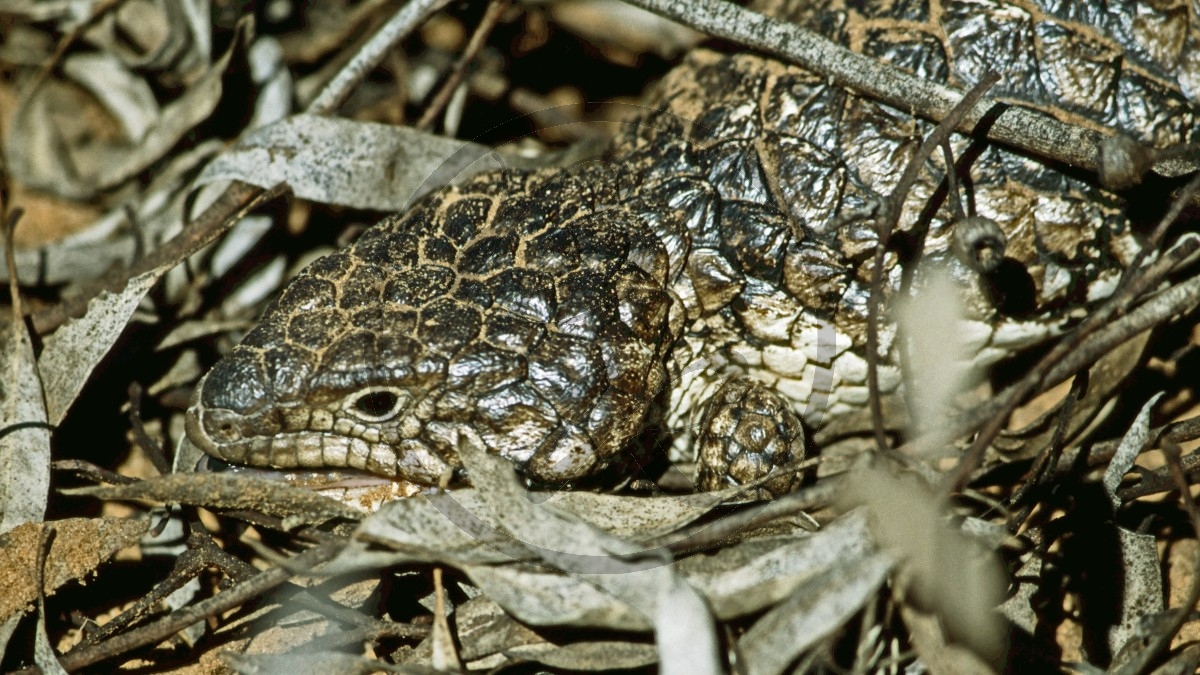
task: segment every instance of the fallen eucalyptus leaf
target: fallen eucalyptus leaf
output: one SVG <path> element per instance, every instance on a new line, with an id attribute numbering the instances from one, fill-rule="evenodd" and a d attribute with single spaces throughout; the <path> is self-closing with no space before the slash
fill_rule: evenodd
<path id="1" fill-rule="evenodd" d="M 484 510 L 483 503 L 476 490 L 462 489 L 450 494 L 420 495 L 384 504 L 379 511 L 364 518 L 354 534 L 356 540 L 386 547 L 393 552 L 396 563 L 402 560 L 445 563 L 457 566 L 508 562 L 533 559 L 534 554 L 519 542 L 496 529 L 494 524 L 480 518 Z M 348 549 L 328 564 L 331 569 L 355 569 Z"/>
<path id="2" fill-rule="evenodd" d="M 881 586 L 894 563 L 890 555 L 872 554 L 846 565 L 832 568 L 795 589 L 789 598 L 765 614 L 738 640 L 738 650 L 744 660 L 746 672 L 750 675 L 775 675 L 783 672 L 801 654 L 825 638 L 842 629 L 845 621 L 862 608 Z"/>
<path id="3" fill-rule="evenodd" d="M 47 337 L 38 365 L 43 377 L 48 420 L 54 425 L 59 424 L 96 367 L 126 327 L 133 312 L 149 290 L 166 270 L 165 266 L 132 278 L 120 293 L 103 293 L 89 301 L 87 311 L 82 317 L 70 320 L 55 333 Z"/>
<path id="4" fill-rule="evenodd" d="M 482 589 L 484 593 L 524 623 L 537 626 L 569 626 L 634 631 L 650 631 L 654 625 L 645 612 L 580 579 L 530 565 L 508 565 L 504 566 L 468 566 L 464 568 L 471 581 Z"/>
<path id="5" fill-rule="evenodd" d="M 542 645 L 507 650 L 505 654 L 515 659 L 537 663 L 548 667 L 573 671 L 594 672 L 642 668 L 655 664 L 658 660 L 654 645 L 634 642 L 595 641 L 568 644 L 549 648 Z"/>
<path id="6" fill-rule="evenodd" d="M 198 184 L 222 180 L 238 180 L 265 188 L 286 183 L 295 195 L 316 202 L 384 211 L 401 211 L 415 199 L 458 178 L 512 164 L 512 158 L 503 159 L 489 147 L 402 127 L 301 113 L 256 130 L 242 138 L 236 146 L 210 163 L 197 179 Z"/>
<path id="7" fill-rule="evenodd" d="M 545 639 L 509 615 L 493 600 L 481 594 L 458 606 L 455 612 L 455 626 L 463 660 L 469 662 L 493 655 L 529 647 L 543 648 L 550 645 Z"/>
<path id="8" fill-rule="evenodd" d="M 1121 561 L 1122 581 L 1116 588 L 1119 593 L 1118 613 L 1115 623 L 1108 628 L 1107 643 L 1113 654 L 1124 652 L 1132 656 L 1141 650 L 1125 649 L 1130 640 L 1141 640 L 1138 630 L 1138 623 L 1145 618 L 1162 612 L 1164 595 L 1162 573 L 1155 535 L 1132 532 L 1124 527 L 1116 526 L 1116 543 Z M 1165 394 L 1159 391 L 1146 402 L 1123 437 L 1115 454 L 1105 471 L 1102 481 L 1105 491 L 1115 511 L 1122 505 L 1117 493 L 1122 477 L 1132 468 L 1135 458 L 1149 445 L 1151 438 L 1150 424 L 1153 407 Z"/>
<path id="9" fill-rule="evenodd" d="M 860 508 L 839 518 L 818 532 L 801 536 L 756 538 L 743 541 L 733 546 L 720 549 L 711 554 L 692 556 L 677 563 L 677 571 L 703 594 L 719 619 L 726 620 L 760 611 L 792 595 L 798 587 L 846 565 L 855 564 L 878 553 L 867 527 L 866 512 Z"/>
<path id="10" fill-rule="evenodd" d="M 734 489 L 716 493 L 700 493 L 675 496 L 635 497 L 585 492 L 561 492 L 549 498 L 554 505 L 615 536 L 639 540 L 647 540 L 674 532 L 707 514 L 730 498 L 740 495 L 743 490 Z"/>
<path id="11" fill-rule="evenodd" d="M 0 381 L 0 533 L 8 532 L 18 525 L 41 521 L 44 516 L 49 492 L 51 455 L 50 436 L 41 380 L 34 359 L 33 347 L 24 322 L 18 320 L 0 325 L 0 341 L 4 346 L 4 376 Z"/>
<path id="12" fill-rule="evenodd" d="M 1153 396 L 1143 405 L 1133 423 L 1122 438 L 1117 450 L 1105 470 L 1102 481 L 1106 493 L 1114 509 L 1121 507 L 1121 498 L 1116 494 L 1124 475 L 1130 471 L 1137 456 L 1146 448 L 1150 441 L 1150 416 L 1154 406 L 1163 396 L 1165 392 L 1159 392 Z"/>

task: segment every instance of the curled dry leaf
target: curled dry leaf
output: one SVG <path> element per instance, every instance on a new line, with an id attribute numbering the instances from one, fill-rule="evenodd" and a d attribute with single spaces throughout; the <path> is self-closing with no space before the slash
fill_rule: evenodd
<path id="1" fill-rule="evenodd" d="M 57 90 L 57 85 L 49 85 L 32 93 L 18 108 L 6 136 L 5 155 L 11 173 L 25 184 L 73 199 L 89 199 L 98 192 L 119 185 L 158 161 L 190 130 L 207 118 L 217 106 L 223 91 L 222 78 L 235 50 L 244 49 L 249 30 L 243 29 L 223 56 L 175 100 L 165 106 L 148 127 L 129 121 L 125 128 L 143 131 L 140 138 L 123 137 L 114 141 L 98 140 L 90 146 L 65 141 L 60 136 L 64 128 L 74 128 L 83 120 L 78 116 L 67 126 L 56 121 L 65 105 L 69 110 L 78 105 L 62 99 L 66 94 Z M 133 101 L 138 95 L 128 94 L 121 101 Z M 47 152 L 50 147 L 63 148 L 63 152 Z"/>
<path id="2" fill-rule="evenodd" d="M 1127 650 L 1129 644 L 1139 645 L 1143 637 L 1139 630 L 1145 620 L 1163 611 L 1163 581 L 1156 536 L 1132 531 L 1118 525 L 1116 544 L 1122 564 L 1123 576 L 1114 624 L 1108 629 L 1107 644 L 1115 655 L 1126 649 L 1130 654 L 1138 650 Z M 1122 505 L 1117 493 L 1122 478 L 1133 466 L 1134 461 L 1151 441 L 1150 418 L 1153 409 L 1164 394 L 1160 392 L 1150 398 L 1142 407 L 1133 423 L 1123 437 L 1116 453 L 1103 475 L 1102 483 L 1115 511 Z"/>

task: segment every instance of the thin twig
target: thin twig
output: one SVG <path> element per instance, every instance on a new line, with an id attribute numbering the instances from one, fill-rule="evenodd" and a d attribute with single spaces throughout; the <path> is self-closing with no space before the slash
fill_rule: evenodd
<path id="1" fill-rule="evenodd" d="M 76 670 L 108 659 L 139 647 L 155 644 L 196 623 L 234 608 L 282 584 L 296 574 L 289 567 L 275 566 L 217 595 L 177 611 L 161 620 L 113 638 L 102 644 L 78 646 L 59 659 L 66 670 Z M 312 548 L 292 558 L 290 567 L 309 569 L 334 557 L 344 547 L 344 542 L 333 541 Z"/>
<path id="2" fill-rule="evenodd" d="M 111 471 L 84 460 L 70 459 L 54 460 L 51 465 L 53 471 L 71 471 L 94 483 L 104 483 L 116 485 L 131 485 L 137 483 L 138 479 Z"/>
<path id="3" fill-rule="evenodd" d="M 454 65 L 449 76 L 435 95 L 420 119 L 414 126 L 420 130 L 429 130 L 437 117 L 442 111 L 463 79 L 468 65 L 474 60 L 509 4 L 509 0 L 491 0 L 479 24 L 476 28 L 464 50 Z"/>
<path id="4" fill-rule="evenodd" d="M 1200 439 L 1200 415 L 1177 422 L 1157 427 L 1151 430 L 1151 437 L 1158 437 L 1160 442 L 1171 442 L 1177 444 L 1181 444 Z M 1120 438 L 1095 444 L 1088 453 L 1087 460 L 1090 467 L 1103 466 L 1110 462 L 1120 444 Z M 1063 464 L 1071 464 L 1075 462 L 1080 448 L 1070 448 L 1063 455 Z"/>
<path id="5" fill-rule="evenodd" d="M 1070 423 L 1077 403 L 1085 394 L 1088 385 L 1089 371 L 1084 370 L 1075 379 L 1057 415 L 1057 423 L 1050 442 L 1044 450 L 1039 453 L 1034 467 L 1026 479 L 1021 481 L 1016 491 L 1009 500 L 1010 508 L 1021 508 L 1018 512 L 1007 521 L 1010 534 L 1016 534 L 1028 518 L 1036 504 L 1036 500 L 1027 500 L 1049 478 L 1056 475 Z"/>
<path id="6" fill-rule="evenodd" d="M 15 259 L 15 249 L 14 236 L 16 227 L 23 213 L 22 208 L 13 209 L 10 215 L 7 211 L 7 198 L 0 205 L 0 224 L 5 228 L 3 232 L 6 264 L 8 269 L 8 279 L 10 298 L 13 309 L 13 319 L 19 323 L 23 310 L 19 281 Z"/>
<path id="7" fill-rule="evenodd" d="M 128 387 L 129 406 L 128 417 L 135 442 L 162 476 L 172 472 L 161 444 L 155 441 L 146 430 L 141 416 L 142 388 L 137 382 L 131 382 Z"/>
<path id="8" fill-rule="evenodd" d="M 327 115 L 335 111 L 362 81 L 385 57 L 389 51 L 433 13 L 441 9 L 449 0 L 410 0 L 365 43 L 360 50 L 330 81 L 305 111 L 310 114 Z"/>
<path id="9" fill-rule="evenodd" d="M 1139 473 L 1139 481 L 1118 491 L 1118 495 L 1124 503 L 1148 496 L 1167 492 L 1176 488 L 1171 467 L 1165 465 L 1154 470 L 1146 470 L 1136 465 L 1132 468 Z M 1200 453 L 1195 452 L 1179 457 L 1179 464 L 1186 475 L 1193 476 L 1200 468 Z M 1160 447 L 1177 446 L 1169 441 L 1163 441 Z"/>
<path id="10" fill-rule="evenodd" d="M 883 275 L 884 261 L 890 238 L 898 224 L 903 204 L 926 161 L 937 148 L 945 143 L 966 114 L 1000 78 L 990 71 L 984 75 L 979 83 L 969 91 L 925 139 L 911 158 L 889 197 L 885 201 L 885 213 L 881 215 L 877 230 L 878 239 L 874 254 L 871 282 L 871 302 L 868 309 L 866 338 L 867 346 L 867 377 L 872 425 L 877 447 L 881 452 L 888 448 L 882 405 L 882 395 L 878 380 L 879 360 L 878 356 L 880 309 L 883 303 Z"/>
<path id="11" fill-rule="evenodd" d="M 943 160 L 946 167 L 947 197 L 947 203 L 951 211 L 951 221 L 962 221 L 966 216 L 966 212 L 962 204 L 962 198 L 959 190 L 956 164 L 954 158 L 949 138 L 945 138 L 941 144 L 941 148 L 943 152 Z"/>

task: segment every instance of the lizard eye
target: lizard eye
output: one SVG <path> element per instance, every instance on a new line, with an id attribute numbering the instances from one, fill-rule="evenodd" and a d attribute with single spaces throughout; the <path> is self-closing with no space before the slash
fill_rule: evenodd
<path id="1" fill-rule="evenodd" d="M 367 422 L 381 422 L 390 419 L 398 414 L 403 407 L 408 398 L 407 394 L 398 389 L 387 387 L 369 389 L 363 392 L 359 392 L 347 398 L 344 407 L 349 412 L 360 419 Z"/>

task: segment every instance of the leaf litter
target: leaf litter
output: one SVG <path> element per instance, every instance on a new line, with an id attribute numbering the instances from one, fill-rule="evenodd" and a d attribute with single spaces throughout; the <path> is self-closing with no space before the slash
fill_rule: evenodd
<path id="1" fill-rule="evenodd" d="M 388 3 L 361 2 L 345 25 L 307 25 L 308 61 L 297 61 L 297 42 L 267 15 L 255 29 L 199 0 L 144 3 L 144 20 L 120 2 L 11 3 L 15 37 L 0 41 L 0 53 L 31 72 L 59 60 L 4 113 L 6 180 L 92 206 L 105 215 L 83 232 L 14 253 L 22 288 L 44 303 L 72 296 L 92 300 L 51 335 L 29 335 L 23 322 L 8 322 L 0 461 L 4 529 L 0 552 L 14 581 L 4 585 L 5 665 L 71 670 L 129 660 L 128 645 L 149 647 L 142 658 L 176 658 L 154 645 L 187 629 L 195 664 L 234 644 L 213 608 L 211 625 L 188 613 L 238 587 L 276 614 L 305 611 L 303 645 L 263 639 L 252 653 L 220 656 L 234 670 L 434 672 L 434 667 L 497 669 L 527 664 L 572 671 L 657 668 L 665 672 L 925 669 L 936 672 L 1001 669 L 1010 641 L 1059 634 L 1041 645 L 1055 662 L 1124 666 L 1190 658 L 1187 644 L 1138 651 L 1165 625 L 1163 544 L 1194 541 L 1195 533 L 1171 529 L 1189 495 L 1127 500 L 1128 489 L 1155 478 L 1141 463 L 1166 432 L 1159 422 L 1194 417 L 1186 375 L 1194 365 L 1187 266 L 1163 283 L 1182 286 L 1141 301 L 1135 310 L 1167 338 L 1148 364 L 1124 352 L 1113 359 L 1123 370 L 1164 381 L 1167 394 L 1128 402 L 1096 440 L 1121 439 L 1114 453 L 1088 453 L 1068 406 L 1046 411 L 1043 434 L 1025 442 L 1031 452 L 1006 455 L 998 440 L 968 485 L 948 490 L 942 480 L 957 427 L 946 422 L 978 384 L 952 373 L 952 330 L 913 339 L 914 434 L 933 435 L 940 453 L 905 457 L 871 449 L 841 474 L 820 466 L 806 513 L 739 502 L 739 493 L 529 493 L 505 464 L 461 442 L 474 487 L 389 502 L 370 514 L 295 486 L 231 475 L 179 473 L 125 485 L 114 478 L 124 455 L 153 454 L 177 441 L 189 374 L 245 332 L 251 314 L 302 255 L 287 245 L 331 246 L 321 227 L 363 224 L 468 170 L 558 161 L 543 143 L 468 143 L 377 121 L 379 109 L 409 107 L 404 72 L 444 72 L 451 59 L 433 47 L 393 52 L 388 84 L 360 78 L 343 118 L 292 110 L 296 90 L 317 91 L 333 70 L 312 72 L 314 60 L 361 54 L 352 27 L 387 25 Z M 60 618 L 86 583 L 102 582 L 152 544 L 138 541 L 163 515 L 139 504 L 162 503 L 202 564 L 186 573 L 190 590 L 171 609 L 94 640 Z M 271 191 L 284 182 L 294 195 L 290 210 L 269 205 L 220 250 L 191 251 L 138 274 L 112 276 L 112 265 L 129 266 L 181 234 L 240 182 Z M 1105 585 L 1070 543 L 1089 527 L 1114 539 L 1112 573 L 1123 579 L 1120 599 L 1094 614 Z M 142 408 L 150 441 L 125 440 L 124 418 L 116 414 L 129 381 L 152 381 L 153 404 Z M 919 293 L 912 325 L 946 330 L 957 322 L 939 295 Z M 505 14 L 497 42 L 546 29 L 540 9 Z M 349 578 L 375 579 L 353 607 L 317 595 Z M 613 64 L 661 46 L 642 39 L 623 47 L 610 31 L 602 39 Z M 14 628 L 39 602 L 45 605 L 31 644 L 10 641 Z M 482 68 L 461 85 L 477 97 L 496 90 L 495 71 Z M 298 605 L 268 592 L 291 577 L 309 598 Z M 447 9 L 418 38 L 436 46 L 433 29 L 468 21 Z M 1109 510 L 1090 519 L 1079 510 L 1087 491 L 1097 491 Z M 113 589 L 107 605 L 114 610 L 136 599 L 136 590 Z M 64 101 L 85 103 L 73 121 L 50 109 Z M 57 471 L 51 493 L 51 457 L 85 458 Z M 707 3 L 696 6 L 696 26 L 712 31 Z M 1109 405 L 1121 388 L 1084 390 Z M 68 48 L 36 39 L 39 23 Z M 1189 446 L 1176 461 L 1189 470 L 1198 465 Z M 157 582 L 176 573 L 149 564 L 142 561 Z M 257 285 L 240 296 L 233 291 L 257 274 Z M 49 522 L 56 530 L 42 556 L 43 536 Z M 433 592 L 440 620 L 424 605 Z M 236 109 L 241 120 L 211 115 Z"/>

